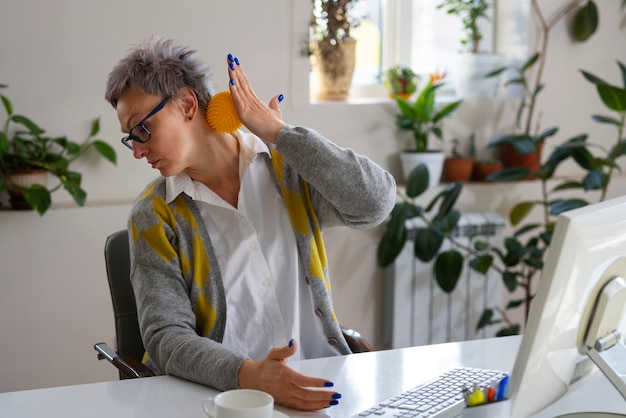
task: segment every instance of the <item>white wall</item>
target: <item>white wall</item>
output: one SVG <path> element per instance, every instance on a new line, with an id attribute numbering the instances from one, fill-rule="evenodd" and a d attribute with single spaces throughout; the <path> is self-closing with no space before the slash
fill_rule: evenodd
<path id="1" fill-rule="evenodd" d="M 225 56 L 230 52 L 240 57 L 260 97 L 267 98 L 284 92 L 283 116 L 290 123 L 312 126 L 339 144 L 368 155 L 396 175 L 400 174 L 397 158 L 398 143 L 393 123 L 394 107 L 390 102 L 374 104 L 307 104 L 307 58 L 298 55 L 308 20 L 308 0 L 228 1 L 97 0 L 4 0 L 0 12 L 0 82 L 11 86 L 3 92 L 11 98 L 16 112 L 31 116 L 51 133 L 82 139 L 93 117 L 102 116 L 101 137 L 116 148 L 119 160 L 117 167 L 91 157 L 77 165 L 85 174 L 83 183 L 89 194 L 86 208 L 72 208 L 71 199 L 62 191 L 53 196 L 57 206 L 42 218 L 32 212 L 0 211 L 0 392 L 108 380 L 118 376 L 110 365 L 97 361 L 91 345 L 102 340 L 112 343 L 114 339 L 112 312 L 102 257 L 104 240 L 110 232 L 123 228 L 132 199 L 155 174 L 147 165 L 136 161 L 121 145 L 116 115 L 102 97 L 107 73 L 131 44 L 153 33 L 176 36 L 197 49 L 214 71 L 217 84 L 226 88 Z M 591 85 L 583 80 L 577 70 L 583 67 L 608 80 L 619 80 L 616 58 L 626 62 L 626 50 L 615 47 L 624 36 L 618 2 L 600 2 L 602 31 L 586 44 L 573 46 L 562 28 L 557 28 L 553 34 L 542 102 L 544 126 L 559 125 L 563 132 L 561 140 L 580 132 L 593 133 L 592 140 L 613 141 L 613 132 L 592 122 L 589 114 L 604 112 Z M 327 234 L 336 311 L 342 323 L 356 328 L 376 345 L 380 346 L 382 307 L 381 273 L 374 262 L 380 228 L 368 231 L 330 230 Z M 522 183 L 515 186 L 472 185 L 463 195 L 462 204 L 469 210 L 495 209 L 505 216 L 514 201 L 538 193 L 535 183 Z M 480 103 L 467 103 L 461 113 L 467 121 L 458 125 L 481 130 L 485 112 Z M 611 187 L 611 196 L 623 194 L 626 187 L 617 183 Z"/>

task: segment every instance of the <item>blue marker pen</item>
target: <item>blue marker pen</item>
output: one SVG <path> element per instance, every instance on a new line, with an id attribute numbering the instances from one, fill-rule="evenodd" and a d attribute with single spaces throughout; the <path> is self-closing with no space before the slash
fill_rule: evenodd
<path id="1" fill-rule="evenodd" d="M 495 401 L 499 401 L 505 399 L 509 380 L 509 376 L 507 375 L 500 380 L 495 398 Z"/>

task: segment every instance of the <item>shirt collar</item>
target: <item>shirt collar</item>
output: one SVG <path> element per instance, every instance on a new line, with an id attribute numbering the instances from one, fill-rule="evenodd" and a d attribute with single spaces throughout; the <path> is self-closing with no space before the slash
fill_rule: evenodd
<path id="1" fill-rule="evenodd" d="M 271 158 L 267 144 L 253 134 L 240 131 L 237 131 L 231 134 L 236 137 L 239 143 L 239 147 L 240 151 L 239 156 L 240 178 L 242 178 L 249 166 L 258 154 L 265 153 Z M 185 193 L 193 199 L 197 199 L 197 189 L 192 178 L 185 172 L 180 173 L 166 178 L 166 194 L 165 198 L 167 204 L 171 203 L 180 193 Z"/>

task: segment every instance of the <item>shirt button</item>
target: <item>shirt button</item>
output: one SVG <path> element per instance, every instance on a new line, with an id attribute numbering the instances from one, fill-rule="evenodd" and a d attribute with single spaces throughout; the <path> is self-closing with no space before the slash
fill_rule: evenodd
<path id="1" fill-rule="evenodd" d="M 257 248 L 257 242 L 255 241 L 251 241 L 249 244 L 249 249 L 254 250 Z"/>
<path id="2" fill-rule="evenodd" d="M 270 281 L 268 279 L 264 279 L 266 280 L 263 280 L 261 284 L 263 285 L 261 286 L 268 287 L 270 286 Z"/>
<path id="3" fill-rule="evenodd" d="M 273 320 L 278 323 L 279 321 L 280 323 L 280 317 L 278 316 L 273 316 Z"/>
<path id="4" fill-rule="evenodd" d="M 338 343 L 337 339 L 333 338 L 329 338 L 328 341 L 329 344 L 334 346 L 335 345 L 339 344 Z"/>

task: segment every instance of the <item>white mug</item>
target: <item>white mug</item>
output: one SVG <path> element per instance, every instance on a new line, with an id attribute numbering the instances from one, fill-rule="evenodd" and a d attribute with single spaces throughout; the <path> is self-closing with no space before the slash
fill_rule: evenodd
<path id="1" fill-rule="evenodd" d="M 274 399 L 270 394 L 258 390 L 242 389 L 236 389 L 220 393 L 217 396 L 205 398 L 202 405 L 205 413 L 212 418 L 272 418 L 273 413 Z"/>

